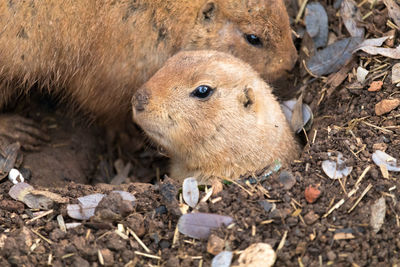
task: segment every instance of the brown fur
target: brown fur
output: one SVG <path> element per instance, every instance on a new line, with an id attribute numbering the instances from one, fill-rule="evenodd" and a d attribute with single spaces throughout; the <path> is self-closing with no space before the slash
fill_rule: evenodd
<path id="1" fill-rule="evenodd" d="M 291 69 L 296 59 L 296 52 L 291 39 L 291 32 L 286 11 L 282 0 L 216 0 L 212 1 L 200 0 L 185 1 L 171 0 L 85 0 L 79 1 L 61 0 L 32 1 L 2 0 L 0 5 L 0 109 L 15 95 L 25 93 L 33 86 L 44 89 L 69 100 L 83 110 L 102 120 L 123 123 L 129 115 L 130 99 L 134 92 L 157 71 L 168 58 L 180 50 L 212 49 L 228 52 L 248 62 L 269 82 L 278 78 L 287 70 Z M 244 39 L 244 34 L 256 34 L 262 39 L 263 47 L 256 47 L 251 45 Z"/>
<path id="2" fill-rule="evenodd" d="M 299 151 L 299 147 L 288 124 L 279 104 L 271 93 L 271 89 L 248 64 L 228 54 L 214 51 L 201 51 L 182 52 L 169 59 L 161 69 L 134 95 L 133 102 L 134 119 L 152 139 L 165 148 L 172 160 L 171 177 L 177 179 L 183 179 L 187 177 L 194 176 L 205 183 L 213 178 L 226 178 L 237 179 L 242 175 L 259 171 L 277 159 L 285 166 L 296 157 Z M 200 85 L 206 85 L 215 89 L 212 95 L 206 100 L 194 97 L 190 94 Z"/>

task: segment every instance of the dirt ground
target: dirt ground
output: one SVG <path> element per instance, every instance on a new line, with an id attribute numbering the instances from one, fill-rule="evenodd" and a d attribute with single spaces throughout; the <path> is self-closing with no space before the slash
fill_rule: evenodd
<path id="1" fill-rule="evenodd" d="M 269 243 L 277 252 L 276 266 L 397 266 L 400 262 L 400 193 L 399 172 L 389 172 L 388 178 L 372 160 L 372 154 L 377 148 L 400 160 L 400 106 L 383 115 L 376 115 L 375 105 L 383 99 L 400 99 L 400 90 L 390 79 L 392 66 L 399 61 L 379 56 L 372 56 L 359 51 L 345 70 L 343 82 L 337 86 L 332 86 L 327 78 L 312 78 L 300 64 L 296 69 L 293 83 L 295 88 L 304 87 L 304 102 L 310 105 L 314 113 L 313 127 L 301 138 L 305 145 L 301 157 L 288 168 L 272 174 L 265 181 L 254 184 L 226 184 L 223 191 L 198 207 L 199 211 L 230 216 L 235 220 L 233 227 L 222 227 L 212 231 L 212 238 L 219 237 L 225 250 L 234 251 L 233 264 L 237 264 L 240 253 L 253 243 L 262 242 Z M 134 127 L 118 134 L 117 142 L 108 146 L 106 131 L 100 126 L 90 124 L 78 114 L 65 115 L 68 105 L 53 105 L 54 99 L 32 98 L 28 104 L 22 104 L 11 111 L 33 119 L 51 136 L 51 141 L 43 145 L 39 152 L 21 152 L 24 158 L 21 167 L 30 184 L 37 189 L 46 189 L 67 198 L 67 202 L 55 204 L 44 216 L 10 197 L 8 192 L 13 184 L 5 178 L 0 184 L 0 266 L 40 266 L 44 265 L 63 266 L 209 266 L 214 255 L 207 248 L 208 240 L 198 240 L 176 233 L 180 204 L 178 193 L 181 186 L 168 179 L 160 184 L 168 162 L 155 148 L 145 145 L 144 138 Z M 128 191 L 136 197 L 135 203 L 130 205 L 111 195 L 100 206 L 94 218 L 84 221 L 74 220 L 67 215 L 66 203 L 78 203 L 76 198 L 95 193 L 108 193 L 114 190 Z M 373 13 L 364 19 L 364 24 L 370 37 L 380 37 L 391 29 L 387 24 L 388 17 L 387 10 L 381 2 L 371 10 L 367 0 L 359 8 L 362 14 Z M 321 166 L 322 161 L 328 159 L 328 152 L 341 152 L 346 160 L 346 166 L 353 166 L 353 171 L 345 178 L 333 180 L 324 173 Z M 332 2 L 322 2 L 328 13 L 330 30 L 340 38 L 348 36 Z M 384 222 L 377 234 L 371 227 L 371 207 L 381 197 L 385 198 L 386 209 Z M 122 160 L 124 168 L 129 161 L 132 165 L 125 185 L 106 184 L 118 173 L 112 164 L 118 159 Z M 362 85 L 356 82 L 355 69 L 369 60 L 368 70 L 379 69 Z M 322 194 L 311 204 L 305 199 L 305 192 L 310 185 Z M 59 225 L 60 214 L 66 223 L 83 222 L 80 226 L 63 231 Z M 384 81 L 380 91 L 367 91 L 372 81 Z M 297 14 L 298 8 L 292 4 L 290 11 L 293 20 Z M 399 30 L 393 46 L 400 45 Z M 139 239 L 134 238 L 126 229 L 131 229 Z M 296 43 L 301 48 L 301 39 L 297 38 Z"/>

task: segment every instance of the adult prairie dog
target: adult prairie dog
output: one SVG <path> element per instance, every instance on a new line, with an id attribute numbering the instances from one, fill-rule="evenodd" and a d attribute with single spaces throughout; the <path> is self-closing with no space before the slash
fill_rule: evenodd
<path id="1" fill-rule="evenodd" d="M 70 101 L 72 110 L 78 110 L 101 122 L 120 126 L 126 124 L 130 119 L 130 100 L 136 89 L 143 85 L 163 64 L 167 59 L 179 51 L 190 50 L 211 49 L 230 53 L 250 63 L 267 81 L 273 81 L 285 75 L 293 66 L 297 57 L 296 50 L 292 42 L 288 16 L 282 0 L 239 1 L 233 0 L 193 0 L 189 1 L 177 0 L 109 0 L 101 1 L 93 0 L 71 1 L 49 0 L 45 1 L 0 1 L 0 111 L 7 102 L 14 100 L 17 95 L 26 94 L 33 88 L 41 89 Z M 7 135 L 20 142 L 25 147 L 31 147 L 37 144 L 34 137 L 41 137 L 37 130 L 27 120 L 1 115 L 0 120 L 0 135 Z"/>

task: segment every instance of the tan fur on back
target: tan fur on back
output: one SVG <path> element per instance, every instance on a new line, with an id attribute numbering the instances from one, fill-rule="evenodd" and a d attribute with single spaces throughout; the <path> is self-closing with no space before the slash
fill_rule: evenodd
<path id="1" fill-rule="evenodd" d="M 271 93 L 271 89 L 249 65 L 238 59 L 225 53 L 204 50 L 204 51 L 181 52 L 169 59 L 163 67 L 136 93 L 133 99 L 134 119 L 150 137 L 166 149 L 172 160 L 171 177 L 177 179 L 194 176 L 205 183 L 214 177 L 236 179 L 243 175 L 260 171 L 278 159 L 284 166 L 288 164 L 298 155 L 299 147 L 288 124 L 279 104 Z M 200 85 L 206 85 L 214 89 L 212 95 L 205 100 L 194 97 L 190 94 Z"/>
<path id="2" fill-rule="evenodd" d="M 116 0 L 110 1 L 82 0 L 78 1 L 62 0 L 31 1 L 3 0 L 0 5 L 0 108 L 15 95 L 23 93 L 35 85 L 69 100 L 79 108 L 102 120 L 118 121 L 123 123 L 129 115 L 131 95 L 156 72 L 169 57 L 181 50 L 213 49 L 228 52 L 248 62 L 268 81 L 273 81 L 292 67 L 296 58 L 296 52 L 291 39 L 291 33 L 285 8 L 281 0 L 251 1 L 217 0 L 208 2 L 204 0 L 142 0 L 132 1 Z M 256 34 L 263 40 L 263 47 L 255 47 L 246 42 L 243 34 Z M 210 20 L 204 19 L 204 7 L 213 6 Z"/>

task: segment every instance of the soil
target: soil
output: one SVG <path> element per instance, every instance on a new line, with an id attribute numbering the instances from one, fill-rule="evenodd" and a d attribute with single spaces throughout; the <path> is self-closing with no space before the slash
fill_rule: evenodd
<path id="1" fill-rule="evenodd" d="M 274 173 L 264 181 L 253 184 L 224 184 L 223 190 L 208 201 L 199 205 L 198 211 L 231 216 L 235 225 L 212 230 L 212 236 L 222 238 L 225 250 L 234 251 L 233 264 L 237 264 L 240 252 L 254 243 L 261 242 L 269 243 L 277 252 L 276 266 L 393 266 L 400 263 L 400 232 L 399 173 L 391 172 L 386 179 L 378 166 L 372 162 L 371 155 L 378 148 L 400 160 L 400 107 L 380 116 L 375 115 L 375 105 L 383 99 L 400 98 L 400 89 L 391 83 L 390 74 L 373 79 L 383 81 L 382 90 L 375 92 L 367 91 L 372 79 L 361 85 L 357 83 L 353 66 L 346 72 L 344 82 L 332 88 L 325 78 L 315 79 L 308 75 L 301 76 L 301 65 L 297 70 L 295 88 L 305 83 L 304 102 L 312 107 L 314 114 L 313 127 L 302 138 L 305 145 L 301 157 L 288 168 Z M 209 266 L 214 255 L 207 251 L 208 240 L 193 239 L 181 234 L 174 238 L 182 204 L 178 196 L 180 186 L 170 179 L 160 180 L 166 170 L 167 160 L 152 146 L 144 146 L 143 137 L 135 128 L 119 132 L 113 144 L 102 127 L 88 123 L 77 114 L 65 116 L 68 104 L 55 106 L 44 104 L 55 100 L 35 99 L 13 111 L 33 119 L 51 135 L 51 141 L 38 152 L 22 152 L 24 159 L 21 167 L 31 173 L 28 183 L 39 189 L 45 188 L 66 198 L 69 203 L 78 203 L 76 198 L 95 193 L 109 194 L 112 190 L 123 190 L 132 193 L 136 199 L 132 206 L 111 194 L 98 206 L 95 217 L 65 232 L 60 229 L 57 216 L 62 215 L 65 223 L 80 222 L 67 216 L 66 203 L 57 203 L 48 214 L 42 217 L 22 203 L 11 198 L 8 193 L 13 183 L 5 179 L 0 184 L 0 266 L 34 266 L 50 264 L 54 266 Z M 322 161 L 328 159 L 328 152 L 342 153 L 347 165 L 354 168 L 348 177 L 338 180 L 327 178 L 321 167 Z M 378 5 L 366 20 L 367 30 L 372 37 L 390 30 L 386 24 L 387 12 L 382 3 Z M 386 201 L 386 215 L 383 224 L 377 234 L 371 227 L 371 207 L 382 196 Z M 370 70 L 387 63 L 383 71 L 390 71 L 396 60 L 359 53 L 352 60 L 355 67 L 371 59 Z M 133 166 L 123 185 L 107 184 L 117 173 L 113 165 L 117 158 Z M 324 4 L 328 11 L 331 31 L 341 36 L 348 35 L 330 2 Z M 322 193 L 312 204 L 305 199 L 305 192 L 309 186 Z M 129 227 L 148 249 L 148 251 L 127 231 Z M 369 12 L 369 3 L 361 7 L 362 14 Z M 344 204 L 334 208 L 343 198 Z M 298 10 L 294 6 L 293 18 Z M 398 36 L 394 46 L 400 44 Z M 202 190 L 200 198 L 206 194 Z"/>

